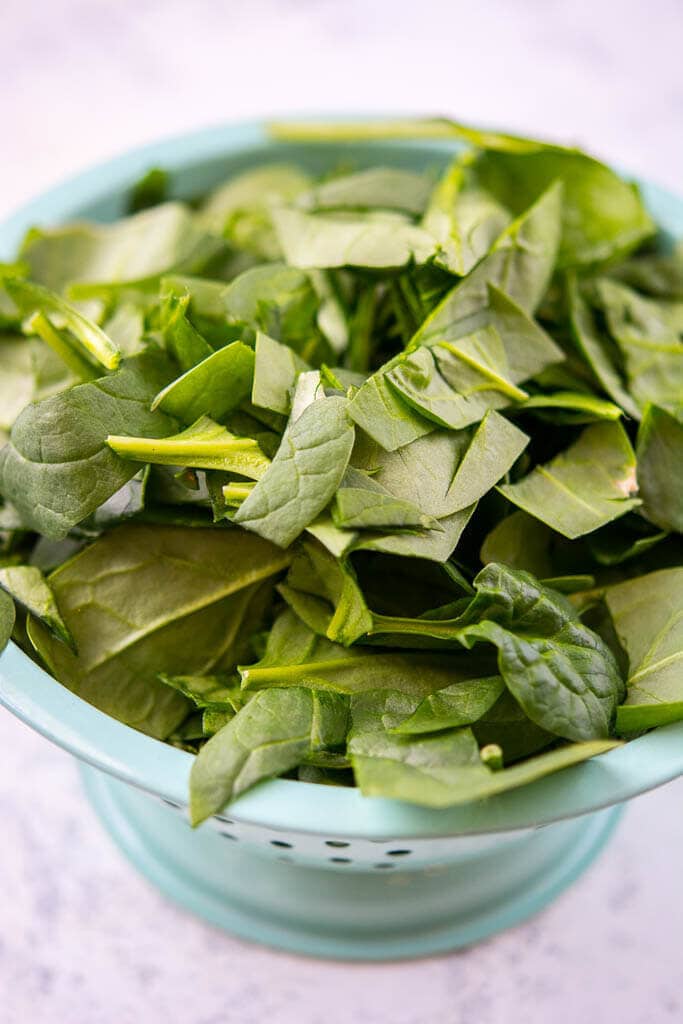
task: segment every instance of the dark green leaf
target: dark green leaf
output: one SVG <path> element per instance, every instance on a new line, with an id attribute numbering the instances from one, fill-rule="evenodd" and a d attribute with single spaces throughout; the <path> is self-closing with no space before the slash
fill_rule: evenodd
<path id="1" fill-rule="evenodd" d="M 636 461 L 627 436 L 620 424 L 611 422 L 600 422 L 586 428 L 572 445 L 545 465 L 539 466 L 517 483 L 501 485 L 499 491 L 510 501 L 566 537 L 575 538 L 591 532 L 638 506 L 640 501 L 632 496 L 637 492 Z"/>
<path id="2" fill-rule="evenodd" d="M 124 430 L 149 435 L 168 435 L 175 429 L 175 423 L 160 412 L 149 412 L 149 403 L 172 374 L 161 354 L 150 350 L 123 363 L 118 372 L 94 382 L 80 385 L 26 408 L 14 425 L 10 442 L 0 454 L 0 492 L 17 507 L 27 526 L 55 539 L 65 536 L 68 530 L 94 511 L 130 479 L 138 470 L 137 464 L 120 458 L 106 443 L 107 436 Z"/>
<path id="3" fill-rule="evenodd" d="M 347 402 L 344 398 L 330 397 L 314 401 L 287 430 L 270 467 L 235 515 L 236 522 L 285 548 L 311 523 L 330 501 L 342 480 L 354 442 L 354 429 L 347 415 Z"/>
<path id="4" fill-rule="evenodd" d="M 268 691 L 258 694 L 222 729 L 205 744 L 193 765 L 190 781 L 190 817 L 194 826 L 220 811 L 235 797 L 260 781 L 272 777 L 297 766 L 310 751 L 342 745 L 346 737 L 348 709 L 346 700 L 338 695 L 299 688 L 280 691 Z"/>
<path id="5" fill-rule="evenodd" d="M 683 719 L 683 568 L 672 568 L 648 574 L 608 588 L 605 599 L 619 639 L 629 658 L 626 702 L 618 709 L 617 726 L 619 732 L 628 733 Z"/>
<path id="6" fill-rule="evenodd" d="M 56 570 L 49 580 L 63 618 L 76 643 L 77 656 L 33 619 L 28 627 L 32 642 L 56 678 L 90 703 L 133 727 L 162 739 L 175 729 L 187 713 L 187 700 L 158 679 L 158 675 L 201 675 L 234 665 L 234 652 L 240 641 L 240 629 L 261 582 L 285 567 L 289 557 L 259 538 L 237 531 L 197 530 L 158 526 L 124 525 L 108 533 Z"/>
<path id="7" fill-rule="evenodd" d="M 647 406 L 638 434 L 636 450 L 639 492 L 643 501 L 643 514 L 652 522 L 666 530 L 673 530 L 683 534 L 683 420 L 656 406 Z"/>

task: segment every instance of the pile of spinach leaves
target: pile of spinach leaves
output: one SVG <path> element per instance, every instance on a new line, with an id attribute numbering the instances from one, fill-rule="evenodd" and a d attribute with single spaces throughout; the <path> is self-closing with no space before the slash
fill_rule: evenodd
<path id="1" fill-rule="evenodd" d="M 334 167 L 321 179 L 278 161 L 257 165 L 189 204 L 167 196 L 173 179 L 156 169 L 133 189 L 128 215 L 110 225 L 80 224 L 29 231 L 15 262 L 0 268 L 0 648 L 11 638 L 66 686 L 121 722 L 194 753 L 190 813 L 197 824 L 260 780 L 282 775 L 440 808 L 499 793 L 607 750 L 620 741 L 683 716 L 683 251 L 657 229 L 634 186 L 582 152 L 439 121 L 275 126 L 276 135 L 306 141 L 439 137 L 466 142 L 446 168 Z"/>

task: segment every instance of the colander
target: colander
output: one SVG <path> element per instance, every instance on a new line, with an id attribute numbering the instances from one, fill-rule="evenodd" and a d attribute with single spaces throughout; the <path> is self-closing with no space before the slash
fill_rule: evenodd
<path id="1" fill-rule="evenodd" d="M 550 901 L 588 866 L 612 833 L 624 801 L 683 773 L 683 722 L 659 729 L 607 754 L 515 791 L 453 809 L 435 811 L 391 800 L 364 798 L 356 790 L 281 780 L 264 783 L 196 831 L 187 824 L 186 801 L 192 756 L 141 734 L 99 712 L 56 682 L 12 643 L 0 658 L 0 701 L 24 721 L 79 759 L 86 792 L 105 827 L 133 863 L 167 895 L 217 925 L 245 938 L 305 954 L 352 959 L 385 959 L 421 955 L 466 946 L 528 917 Z M 92 170 L 39 197 L 0 227 L 0 259 L 10 259 L 27 227 L 84 218 L 106 221 L 122 215 L 129 185 L 153 165 L 168 168 L 178 197 L 200 194 L 232 174 L 262 161 L 295 160 L 316 173 L 344 163 L 420 168 L 443 165 L 456 146 L 446 143 L 305 144 L 294 147 L 270 142 L 262 125 L 241 124 L 218 127 L 141 148 Z M 674 235 L 683 235 L 683 201 L 647 184 L 643 193 L 654 217 Z"/>

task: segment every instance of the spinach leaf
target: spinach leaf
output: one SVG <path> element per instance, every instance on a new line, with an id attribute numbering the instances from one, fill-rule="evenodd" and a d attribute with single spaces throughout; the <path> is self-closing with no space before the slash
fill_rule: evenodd
<path id="1" fill-rule="evenodd" d="M 379 444 L 388 451 L 395 451 L 428 434 L 434 429 L 434 424 L 422 414 L 408 405 L 390 384 L 386 368 L 372 375 L 355 394 L 349 404 L 348 413 L 358 425 Z"/>
<path id="2" fill-rule="evenodd" d="M 205 415 L 183 432 L 165 438 L 131 437 L 124 435 L 108 435 L 106 442 L 110 449 L 123 459 L 139 462 L 233 472 L 259 481 L 268 471 L 271 463 L 254 438 L 237 437 Z"/>
<path id="3" fill-rule="evenodd" d="M 6 592 L 30 614 L 39 620 L 59 639 L 75 650 L 74 640 L 61 615 L 53 592 L 40 569 L 34 566 L 23 565 L 0 567 L 0 588 Z"/>
<path id="4" fill-rule="evenodd" d="M 368 632 L 372 625 L 372 618 L 351 567 L 341 562 L 316 541 L 303 541 L 294 557 L 285 582 L 278 587 L 279 591 L 294 611 L 311 629 L 333 641 L 348 646 Z"/>
<path id="5" fill-rule="evenodd" d="M 39 285 L 17 279 L 6 279 L 4 286 L 25 315 L 36 312 L 57 317 L 61 324 L 68 328 L 75 341 L 80 345 L 85 356 L 91 356 L 106 369 L 116 369 L 122 355 L 109 338 L 99 326 L 55 293 Z"/>
<path id="6" fill-rule="evenodd" d="M 402 214 L 388 211 L 373 211 L 365 213 L 309 213 L 293 208 L 281 207 L 273 211 L 273 218 L 279 242 L 290 266 L 307 269 L 353 266 L 371 268 L 388 268 L 427 262 L 434 253 L 434 242 L 430 235 Z"/>
<path id="7" fill-rule="evenodd" d="M 643 501 L 642 513 L 651 521 L 666 530 L 673 530 L 683 534 L 683 476 L 680 471 L 683 466 L 683 420 L 656 406 L 647 406 L 638 434 L 636 450 L 639 492 Z"/>
<path id="8" fill-rule="evenodd" d="M 15 608 L 13 600 L 4 590 L 0 590 L 0 654 L 11 638 L 15 623 Z"/>
<path id="9" fill-rule="evenodd" d="M 395 529 L 419 527 L 438 527 L 437 520 L 423 513 L 419 507 L 411 502 L 396 497 L 370 475 L 349 466 L 336 493 L 332 509 L 332 520 L 337 527 L 348 529 Z"/>
<path id="10" fill-rule="evenodd" d="M 129 725 L 162 739 L 171 733 L 187 715 L 187 699 L 158 680 L 158 675 L 199 675 L 234 666 L 234 652 L 239 643 L 241 626 L 258 594 L 259 584 L 286 567 L 288 556 L 262 539 L 237 531 L 221 531 L 127 524 L 108 532 L 55 571 L 48 579 L 65 623 L 77 646 L 77 656 L 35 619 L 29 620 L 29 635 L 38 652 L 57 679 L 87 701 Z"/>
<path id="11" fill-rule="evenodd" d="M 400 651 L 386 652 L 367 647 L 346 648 L 319 636 L 305 625 L 291 611 L 279 617 L 270 636 L 264 658 L 257 664 L 239 667 L 243 688 L 254 690 L 283 687 L 302 686 L 350 694 L 385 689 L 397 690 L 419 698 L 446 686 L 477 671 L 479 663 L 470 655 Z"/>
<path id="12" fill-rule="evenodd" d="M 532 314 L 536 309 L 547 288 L 554 269 L 559 241 L 562 192 L 561 184 L 554 184 L 521 215 L 503 230 L 487 256 L 478 263 L 446 296 L 421 326 L 412 342 L 412 346 L 455 340 L 469 332 L 463 323 L 486 308 L 489 300 L 489 286 L 493 285 L 526 312 Z"/>
<path id="13" fill-rule="evenodd" d="M 582 296 L 574 277 L 569 277 L 568 285 L 569 320 L 575 343 L 601 387 L 626 414 L 636 419 L 641 418 L 638 406 L 624 386 L 620 373 L 611 356 L 606 339 L 599 333 L 592 311 Z"/>
<path id="14" fill-rule="evenodd" d="M 301 197 L 299 205 L 307 209 L 322 210 L 336 210 L 391 209 L 414 215 L 422 214 L 434 183 L 429 175 L 388 167 L 373 167 L 350 174 L 333 177 L 317 185 Z"/>
<path id="15" fill-rule="evenodd" d="M 238 408 L 251 393 L 254 370 L 254 351 L 238 340 L 213 353 L 168 385 L 157 395 L 152 404 L 152 410 L 157 408 L 189 425 L 204 416 L 220 421 Z"/>
<path id="16" fill-rule="evenodd" d="M 470 729 L 456 729 L 417 738 L 396 735 L 386 731 L 382 723 L 382 713 L 393 695 L 384 693 L 372 693 L 352 700 L 352 726 L 349 736 L 348 747 L 356 783 L 364 795 L 390 797 L 433 807 L 444 807 L 458 801 L 454 797 L 459 787 L 488 774 L 488 769 L 482 764 L 477 743 Z"/>
<path id="17" fill-rule="evenodd" d="M 202 676 L 173 676 L 161 673 L 158 678 L 167 685 L 180 692 L 195 704 L 196 708 L 216 711 L 237 713 L 245 703 L 244 694 L 238 685 L 229 685 L 231 677 L 227 676 L 206 675 Z"/>
<path id="18" fill-rule="evenodd" d="M 422 701 L 414 712 L 396 726 L 393 731 L 400 734 L 418 734 L 435 732 L 443 729 L 469 725 L 481 718 L 497 702 L 504 690 L 504 681 L 499 675 L 479 679 L 463 680 L 430 695 Z"/>
<path id="19" fill-rule="evenodd" d="M 121 368 L 108 377 L 74 387 L 26 408 L 12 427 L 11 441 L 0 453 L 0 492 L 16 506 L 26 526 L 55 539 L 63 538 L 68 530 L 93 512 L 138 472 L 136 465 L 119 457 L 106 443 L 107 436 L 118 431 L 135 431 L 147 435 L 171 434 L 175 423 L 159 411 L 149 412 L 149 402 L 171 376 L 170 368 L 160 353 L 150 350 L 122 363 Z"/>
<path id="20" fill-rule="evenodd" d="M 683 676 L 680 669 L 683 658 L 683 568 L 678 567 L 654 572 L 607 588 L 605 599 L 620 642 L 628 655 L 629 665 L 626 701 L 617 712 L 617 730 L 621 733 L 634 732 L 683 719 Z"/>
<path id="21" fill-rule="evenodd" d="M 605 279 L 598 282 L 597 289 L 598 300 L 605 314 L 611 335 L 622 353 L 630 392 L 641 407 L 649 402 L 673 409 L 680 403 L 683 392 L 683 344 L 680 339 L 683 328 L 683 303 L 667 303 L 645 298 L 623 285 Z"/>
<path id="22" fill-rule="evenodd" d="M 566 537 L 575 538 L 591 532 L 638 506 L 641 501 L 633 496 L 637 490 L 635 457 L 627 436 L 619 423 L 601 422 L 585 428 L 576 441 L 547 464 L 538 466 L 527 476 L 513 484 L 500 485 L 499 490 L 508 500 Z"/>
<path id="23" fill-rule="evenodd" d="M 315 400 L 287 430 L 271 465 L 235 515 L 235 522 L 284 547 L 288 546 L 323 510 L 335 493 L 344 475 L 354 442 L 354 430 L 347 416 L 347 402 L 344 398 L 331 397 Z"/>
<path id="24" fill-rule="evenodd" d="M 309 365 L 291 348 L 276 341 L 260 331 L 256 337 L 251 401 L 255 406 L 288 416 L 291 410 L 291 398 L 298 376 L 302 373 L 310 370 Z"/>
<path id="25" fill-rule="evenodd" d="M 510 213 L 491 195 L 477 185 L 470 168 L 471 158 L 467 155 L 455 158 L 433 191 L 421 225 L 437 240 L 438 247 L 435 257 L 435 262 L 454 274 L 464 276 L 486 255 L 511 218 Z"/>
<path id="26" fill-rule="evenodd" d="M 159 311 L 160 331 L 168 349 L 184 371 L 188 371 L 212 355 L 212 348 L 193 326 L 187 315 L 191 297 L 189 293 L 179 294 L 172 290 L 165 290 L 162 282 L 162 300 Z M 225 287 L 221 284 L 221 293 Z"/>
<path id="27" fill-rule="evenodd" d="M 260 781 L 270 778 L 298 765 L 309 752 L 342 745 L 347 735 L 348 702 L 338 695 L 297 688 L 280 691 L 268 691 L 258 694 L 222 729 L 205 744 L 193 765 L 190 780 L 190 817 L 194 826 L 220 811 L 234 798 Z"/>
<path id="28" fill-rule="evenodd" d="M 577 741 L 608 737 L 612 731 L 617 706 L 623 697 L 623 684 L 614 655 L 598 635 L 581 623 L 566 599 L 540 584 L 529 574 L 490 563 L 475 579 L 476 595 L 461 620 L 463 628 L 462 640 L 468 646 L 482 639 L 498 647 L 499 670 L 507 686 L 530 719 L 546 730 L 564 738 Z"/>
<path id="29" fill-rule="evenodd" d="M 208 230 L 224 236 L 237 248 L 253 254 L 265 260 L 279 259 L 281 253 L 272 224 L 271 209 L 274 205 L 293 200 L 310 187 L 310 180 L 300 168 L 284 164 L 271 164 L 266 166 L 253 168 L 232 178 L 212 192 L 200 207 L 199 220 Z"/>
<path id="30" fill-rule="evenodd" d="M 499 408 L 514 402 L 523 402 L 529 398 L 517 385 L 542 371 L 547 366 L 563 358 L 562 352 L 541 328 L 537 325 L 506 295 L 493 287 L 488 287 L 488 304 L 483 316 L 490 322 L 470 333 L 464 333 L 453 340 L 444 340 L 433 334 L 424 337 L 422 346 L 408 354 L 387 371 L 388 380 L 404 399 L 424 416 L 445 426 L 457 429 L 479 420 L 489 408 Z"/>
<path id="31" fill-rule="evenodd" d="M 481 547 L 480 556 L 482 563 L 497 562 L 504 564 L 511 568 L 524 570 L 542 578 L 548 576 L 552 570 L 550 547 L 553 534 L 551 530 L 537 519 L 520 509 L 498 521 L 495 527 L 487 534 Z"/>
<path id="32" fill-rule="evenodd" d="M 85 224 L 49 229 L 31 229 L 22 246 L 21 255 L 28 265 L 30 278 L 59 293 L 71 283 L 123 284 L 155 280 L 172 270 L 191 272 L 202 268 L 222 246 L 209 236 L 197 222 L 195 216 L 183 203 L 169 202 L 107 225 Z"/>
<path id="33" fill-rule="evenodd" d="M 238 276 L 222 291 L 221 302 L 229 322 L 239 327 L 246 325 L 256 331 L 261 331 L 278 341 L 289 345 L 306 361 L 315 362 L 320 354 L 326 359 L 328 350 L 321 343 L 321 336 L 317 325 L 318 299 L 310 277 L 300 270 L 277 262 L 251 268 Z"/>
<path id="34" fill-rule="evenodd" d="M 4 432 L 10 430 L 14 422 L 21 412 L 34 398 L 35 386 L 31 348 L 26 339 L 21 337 L 5 336 L 0 341 L 0 441 Z"/>

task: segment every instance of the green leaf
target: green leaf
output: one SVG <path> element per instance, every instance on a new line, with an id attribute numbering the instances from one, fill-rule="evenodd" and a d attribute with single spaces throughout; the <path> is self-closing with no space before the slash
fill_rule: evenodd
<path id="1" fill-rule="evenodd" d="M 162 682 L 181 693 L 195 704 L 197 708 L 215 711 L 231 711 L 234 715 L 245 704 L 245 697 L 239 685 L 229 685 L 229 680 L 235 678 L 227 675 L 175 676 L 162 673 L 158 676 Z"/>
<path id="2" fill-rule="evenodd" d="M 347 416 L 347 402 L 344 398 L 330 397 L 312 402 L 288 428 L 270 467 L 235 515 L 235 522 L 284 547 L 288 546 L 324 509 L 336 491 L 344 475 L 354 442 L 354 429 Z"/>
<path id="3" fill-rule="evenodd" d="M 260 781 L 274 777 L 298 765 L 310 751 L 343 745 L 346 736 L 348 712 L 347 701 L 337 695 L 298 688 L 281 691 L 269 691 L 258 694 L 222 729 L 205 744 L 193 765 L 190 780 L 190 815 L 192 824 L 196 826 L 210 816 L 219 812 L 233 799 Z"/>
<path id="4" fill-rule="evenodd" d="M 530 756 L 556 743 L 556 737 L 539 726 L 528 717 L 510 691 L 505 690 L 492 707 L 473 723 L 472 728 L 480 746 L 495 745 L 502 748 L 505 766 Z"/>
<path id="5" fill-rule="evenodd" d="M 316 541 L 303 541 L 294 557 L 285 583 L 278 588 L 281 594 L 296 613 L 312 630 L 347 647 L 369 631 L 372 625 L 372 618 L 352 569 L 338 560 Z"/>
<path id="6" fill-rule="evenodd" d="M 171 290 L 166 290 L 162 281 L 162 300 L 159 312 L 161 334 L 169 351 L 173 354 L 183 370 L 187 371 L 211 356 L 213 351 L 208 343 L 196 330 L 188 318 L 187 312 L 191 299 L 189 292 L 179 294 Z M 221 294 L 225 286 L 221 284 Z"/>
<path id="7" fill-rule="evenodd" d="M 15 608 L 13 600 L 4 590 L 0 590 L 0 654 L 11 638 L 15 623 Z"/>
<path id="8" fill-rule="evenodd" d="M 355 394 L 349 404 L 349 414 L 355 422 L 379 444 L 388 451 L 395 451 L 428 434 L 434 429 L 434 424 L 408 405 L 391 385 L 385 368 L 371 376 Z M 392 361 L 395 366 L 398 361 Z"/>
<path id="9" fill-rule="evenodd" d="M 480 554 L 482 563 L 497 562 L 504 564 L 511 568 L 525 570 L 541 578 L 548 576 L 552 570 L 550 555 L 550 545 L 553 534 L 551 530 L 537 519 L 520 510 L 498 521 L 496 525 L 487 535 L 483 543 Z"/>
<path id="10" fill-rule="evenodd" d="M 612 730 L 617 707 L 623 696 L 623 685 L 614 656 L 598 635 L 581 623 L 571 605 L 557 593 L 543 586 L 527 573 L 490 563 L 475 579 L 476 596 L 462 618 L 464 643 L 486 640 L 497 647 L 499 669 L 507 686 L 530 719 L 542 728 L 566 739 L 578 741 L 608 737 Z"/>
<path id="11" fill-rule="evenodd" d="M 261 331 L 274 339 L 290 346 L 305 360 L 313 362 L 320 351 L 320 334 L 317 324 L 319 300 L 309 276 L 301 270 L 278 263 L 273 263 L 255 267 L 242 273 L 225 288 L 222 297 L 222 303 L 229 322 L 238 325 L 247 325 L 255 331 Z"/>
<path id="12" fill-rule="evenodd" d="M 256 406 L 286 415 L 291 412 L 291 398 L 298 376 L 302 373 L 310 370 L 310 366 L 295 353 L 289 346 L 281 344 L 259 331 L 256 336 L 255 355 L 251 401 Z"/>
<path id="13" fill-rule="evenodd" d="M 235 176 L 212 192 L 200 207 L 199 220 L 207 229 L 225 236 L 234 246 L 266 260 L 277 259 L 281 254 L 272 224 L 271 209 L 275 205 L 295 199 L 310 186 L 310 179 L 299 168 L 285 164 L 271 164 L 264 166 L 251 168 L 243 173 Z"/>
<path id="14" fill-rule="evenodd" d="M 124 435 L 109 435 L 106 440 L 107 446 L 123 459 L 146 463 L 228 471 L 257 480 L 261 479 L 269 469 L 270 462 L 254 439 L 235 436 L 224 427 L 205 416 L 185 430 L 170 437 L 161 438 L 131 437 Z"/>
<path id="15" fill-rule="evenodd" d="M 433 255 L 435 246 L 431 236 L 413 223 L 411 219 L 399 213 L 379 211 L 363 213 L 309 213 L 293 208 L 281 207 L 273 211 L 273 219 L 279 241 L 289 266 L 301 268 L 330 268 L 350 266 L 372 268 L 388 268 L 404 266 L 409 263 L 424 263 Z"/>
<path id="16" fill-rule="evenodd" d="M 108 224 L 79 224 L 49 229 L 34 229 L 28 233 L 21 250 L 22 257 L 29 265 L 29 277 L 59 293 L 70 283 L 126 284 L 150 281 L 171 271 L 200 269 L 219 248 L 198 223 L 194 214 L 183 203 L 169 202 Z"/>
<path id="17" fill-rule="evenodd" d="M 500 485 L 499 490 L 508 500 L 566 537 L 575 538 L 591 532 L 638 506 L 641 502 L 632 496 L 637 490 L 635 457 L 626 434 L 619 423 L 601 422 L 587 427 L 572 445 L 545 465 L 537 466 L 531 473 L 515 484 Z"/>
<path id="18" fill-rule="evenodd" d="M 639 491 L 643 501 L 642 512 L 650 521 L 666 530 L 673 530 L 683 534 L 683 421 L 657 406 L 647 406 L 638 434 L 636 450 Z"/>
<path id="19" fill-rule="evenodd" d="M 456 802 L 454 795 L 466 781 L 485 776 L 490 772 L 481 762 L 478 746 L 469 728 L 450 730 L 435 735 L 416 738 L 388 733 L 382 725 L 382 713 L 394 695 L 383 693 L 370 693 L 352 701 L 352 727 L 349 737 L 348 748 L 357 785 L 365 796 L 378 796 L 394 798 L 432 807 L 444 807 Z"/>
<path id="20" fill-rule="evenodd" d="M 492 287 L 488 291 L 488 305 L 483 315 L 489 322 L 480 328 L 452 340 L 441 339 L 436 333 L 424 337 L 424 345 L 398 360 L 387 372 L 389 382 L 409 404 L 426 417 L 448 427 L 458 429 L 481 419 L 487 410 L 525 401 L 529 397 L 518 385 L 563 358 L 563 354 L 544 331 L 529 318 L 508 296 Z"/>
<path id="21" fill-rule="evenodd" d="M 384 689 L 397 690 L 419 698 L 476 673 L 480 663 L 470 655 L 400 651 L 386 652 L 367 647 L 346 648 L 321 637 L 307 627 L 290 610 L 279 617 L 269 638 L 265 656 L 259 663 L 239 667 L 243 688 L 254 690 L 283 687 L 302 686 L 349 694 Z"/>
<path id="22" fill-rule="evenodd" d="M 25 316 L 38 312 L 48 318 L 53 315 L 57 320 L 56 327 L 64 326 L 68 329 L 86 357 L 90 356 L 106 369 L 116 369 L 121 359 L 121 353 L 98 325 L 57 294 L 40 285 L 17 279 L 8 279 L 3 284 Z"/>
<path id="23" fill-rule="evenodd" d="M 488 253 L 494 243 L 511 219 L 509 212 L 491 195 L 476 185 L 468 165 L 471 161 L 470 155 L 460 156 L 454 160 L 434 189 L 422 221 L 423 228 L 434 236 L 439 245 L 434 262 L 458 276 L 465 276 Z"/>
<path id="24" fill-rule="evenodd" d="M 102 536 L 55 571 L 48 579 L 65 623 L 77 644 L 78 656 L 50 634 L 38 621 L 30 620 L 28 635 L 53 675 L 75 693 L 117 719 L 160 739 L 170 734 L 187 715 L 187 699 L 158 680 L 158 675 L 201 675 L 232 667 L 245 617 L 258 594 L 259 584 L 287 566 L 288 556 L 261 539 L 241 532 L 138 525 L 123 525 Z"/>
<path id="25" fill-rule="evenodd" d="M 394 732 L 401 734 L 417 734 L 433 732 L 448 728 L 467 726 L 475 722 L 491 709 L 504 691 L 504 683 L 500 675 L 478 679 L 464 680 L 431 694 L 421 702 L 413 713 L 394 728 Z"/>
<path id="26" fill-rule="evenodd" d="M 14 422 L 21 412 L 35 397 L 34 392 L 35 385 L 31 354 L 31 347 L 25 337 L 3 336 L 0 340 L 0 440 L 3 432 L 10 430 Z"/>
<path id="27" fill-rule="evenodd" d="M 149 412 L 149 402 L 172 374 L 161 353 L 150 350 L 124 362 L 114 374 L 91 383 L 82 384 L 26 408 L 14 425 L 10 442 L 0 453 L 0 491 L 18 510 L 27 526 L 51 538 L 60 539 L 74 526 L 90 514 L 134 476 L 138 469 L 134 463 L 120 458 L 106 443 L 107 435 L 125 430 L 150 435 L 171 434 L 175 423 L 160 412 Z"/>
<path id="28" fill-rule="evenodd" d="M 396 497 L 367 473 L 349 467 L 335 495 L 332 510 L 332 518 L 335 525 L 340 528 L 351 529 L 384 529 L 419 528 L 438 527 L 437 520 L 423 513 L 419 507 L 411 502 Z"/>
<path id="29" fill-rule="evenodd" d="M 668 536 L 667 531 L 655 531 L 644 518 L 636 513 L 625 517 L 589 535 L 586 540 L 591 555 L 599 565 L 608 566 L 618 565 L 644 554 Z"/>
<path id="30" fill-rule="evenodd" d="M 558 266 L 562 268 L 589 265 L 613 259 L 629 252 L 654 233 L 654 224 L 646 210 L 636 186 L 624 181 L 613 171 L 595 159 L 579 151 L 538 144 L 535 152 L 489 151 L 479 157 L 474 168 L 480 184 L 514 213 L 520 213 L 545 189 L 558 180 L 564 184 L 561 240 L 558 255 Z"/>
<path id="31" fill-rule="evenodd" d="M 157 205 L 164 201 L 168 190 L 169 182 L 169 174 L 161 168 L 151 168 L 133 186 L 129 200 L 129 212 L 134 213 Z"/>
<path id="32" fill-rule="evenodd" d="M 604 279 L 598 282 L 597 289 L 598 299 L 605 314 L 610 332 L 622 353 L 631 394 L 641 408 L 649 402 L 674 409 L 680 402 L 683 391 L 683 344 L 680 339 L 683 328 L 683 303 L 666 303 L 645 298 L 621 284 Z"/>
<path id="33" fill-rule="evenodd" d="M 74 640 L 61 615 L 53 592 L 40 569 L 34 566 L 20 565 L 0 568 L 0 588 L 5 591 L 30 614 L 41 621 L 56 637 L 74 650 Z"/>
<path id="34" fill-rule="evenodd" d="M 390 209 L 416 215 L 422 214 L 434 182 L 430 176 L 396 168 L 380 166 L 366 169 L 350 174 L 331 178 L 316 186 L 300 198 L 298 205 L 308 209 L 320 210 L 349 209 L 355 210 L 370 209 Z"/>
<path id="35" fill-rule="evenodd" d="M 452 341 L 470 332 L 473 328 L 465 326 L 469 318 L 485 309 L 489 300 L 489 286 L 493 285 L 508 296 L 518 307 L 531 314 L 538 306 L 547 288 L 554 269 L 559 241 L 562 186 L 556 183 L 549 188 L 521 215 L 504 229 L 489 253 L 451 290 L 421 326 L 410 347 L 444 341 Z"/>
<path id="36" fill-rule="evenodd" d="M 253 350 L 238 340 L 213 353 L 168 385 L 157 395 L 152 404 L 152 409 L 160 408 L 169 415 L 189 424 L 204 416 L 220 421 L 238 408 L 251 393 L 255 359 Z"/>
<path id="37" fill-rule="evenodd" d="M 575 279 L 571 276 L 568 280 L 568 296 L 570 325 L 575 343 L 602 388 L 626 414 L 636 419 L 641 418 L 638 406 L 624 386 L 619 370 L 615 365 L 608 348 L 608 339 L 604 338 L 598 330 L 592 311 L 581 295 Z"/>
<path id="38" fill-rule="evenodd" d="M 622 410 L 619 406 L 586 393 L 566 391 L 557 391 L 549 394 L 535 394 L 526 399 L 519 411 L 542 410 L 550 410 L 546 417 L 547 422 L 555 422 L 585 423 L 603 420 L 615 421 L 621 418 Z"/>
<path id="39" fill-rule="evenodd" d="M 474 579 L 476 595 L 461 615 L 451 619 L 404 619 L 375 615 L 373 632 L 434 637 L 461 643 L 468 647 L 481 640 L 497 646 L 500 674 L 528 717 L 543 729 L 567 739 L 578 740 L 607 737 L 611 732 L 618 703 L 623 695 L 623 685 L 614 656 L 598 635 L 580 622 L 576 612 L 565 598 L 541 584 L 529 573 L 490 563 Z"/>
<path id="40" fill-rule="evenodd" d="M 683 719 L 683 568 L 678 567 L 655 572 L 609 587 L 605 594 L 605 599 L 620 642 L 628 655 L 629 665 L 626 702 L 617 711 L 617 728 L 620 733 L 634 732 Z"/>
<path id="41" fill-rule="evenodd" d="M 470 506 L 484 496 L 510 469 L 530 441 L 528 436 L 492 409 L 477 427 L 457 469 L 444 499 L 449 515 Z"/>

